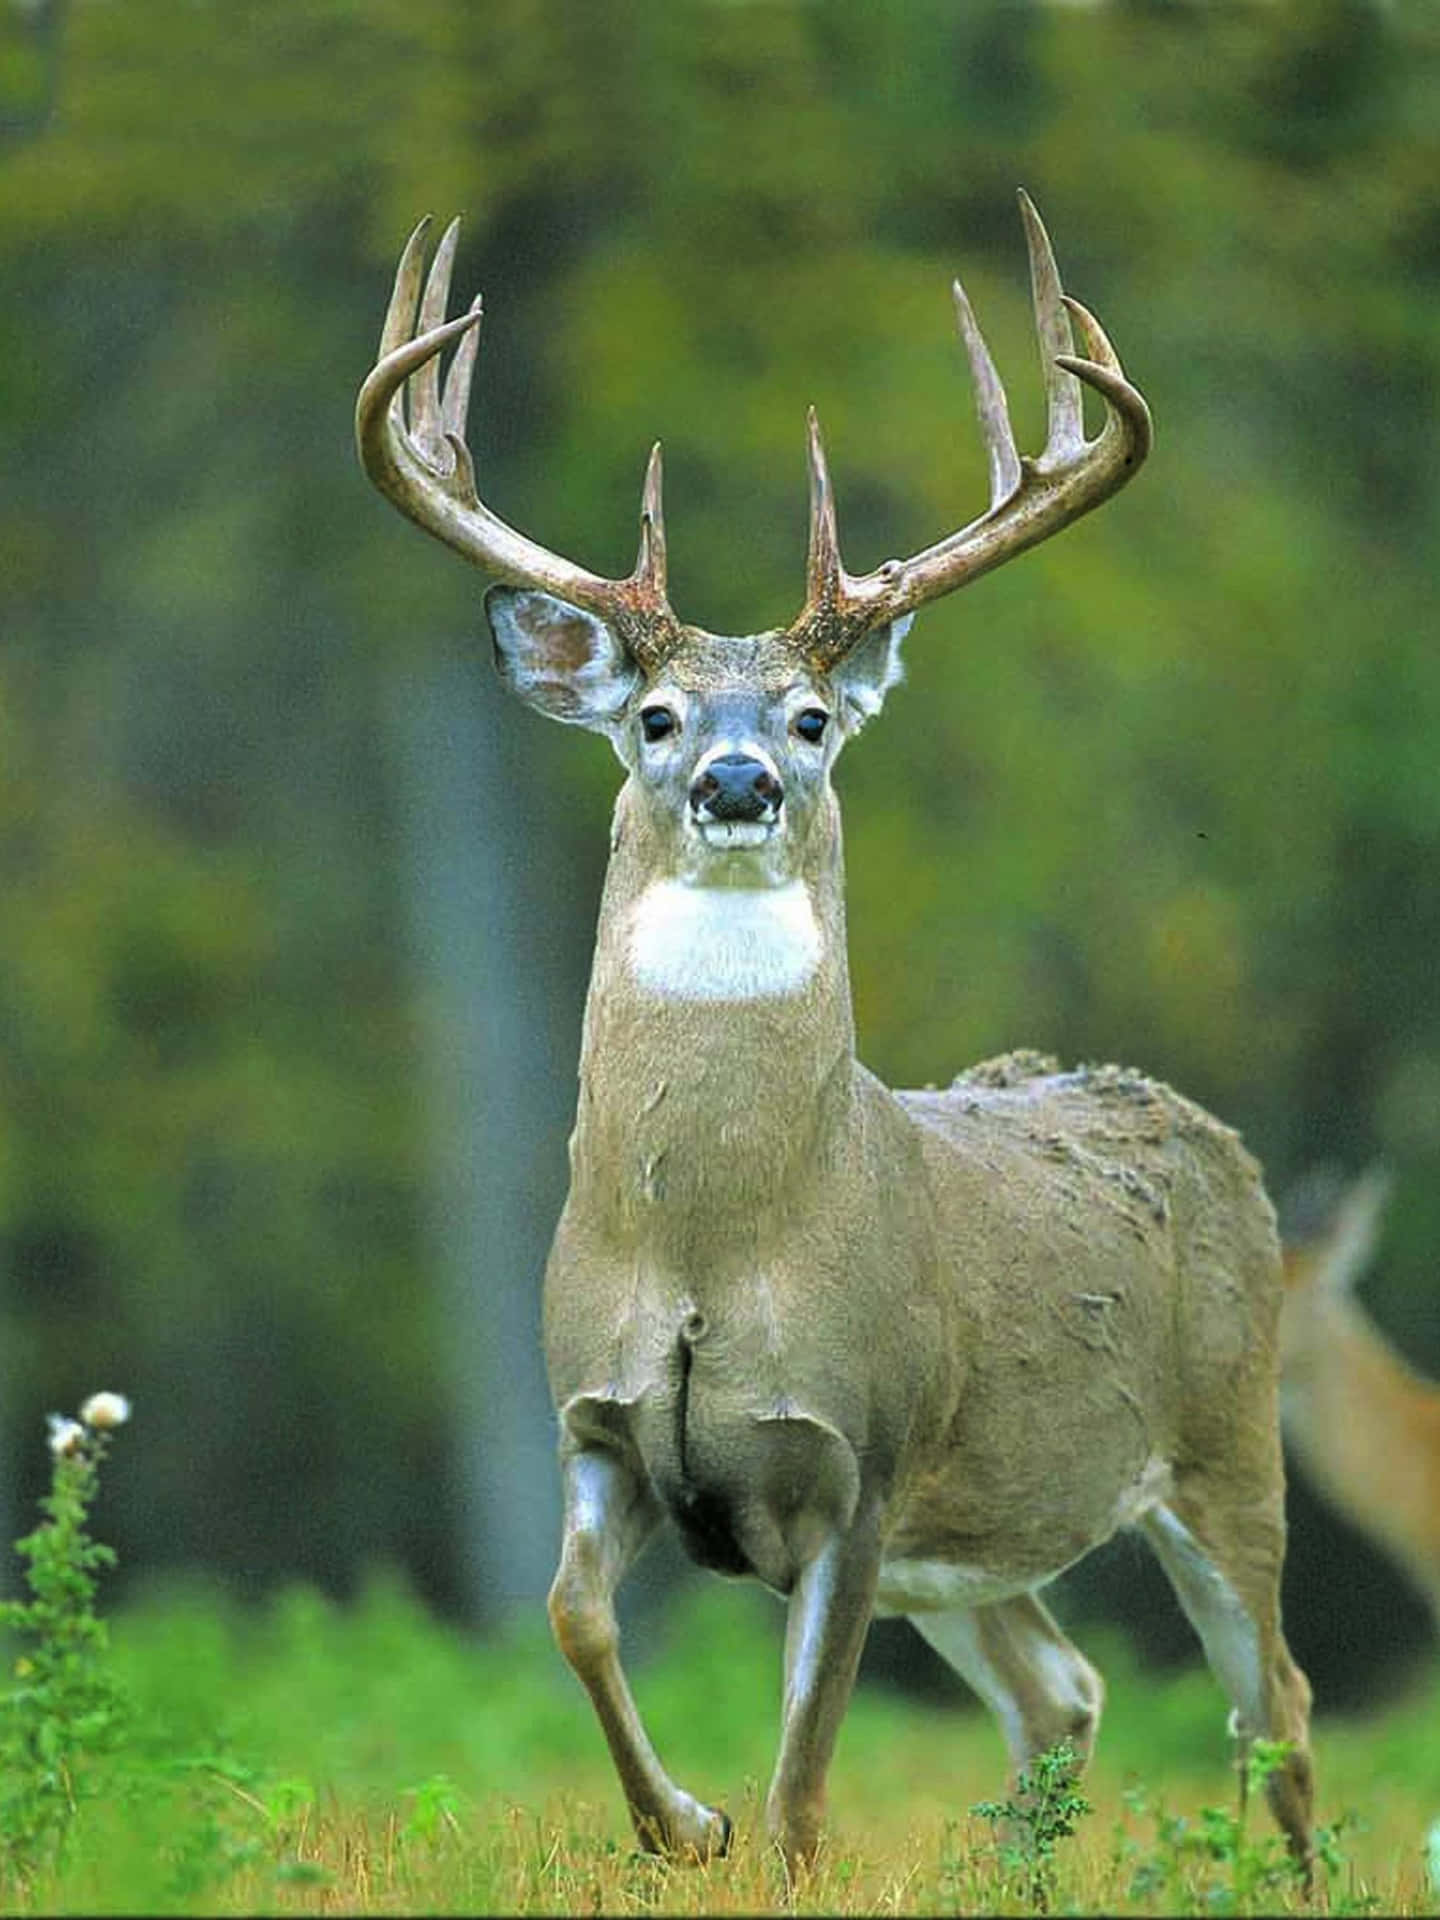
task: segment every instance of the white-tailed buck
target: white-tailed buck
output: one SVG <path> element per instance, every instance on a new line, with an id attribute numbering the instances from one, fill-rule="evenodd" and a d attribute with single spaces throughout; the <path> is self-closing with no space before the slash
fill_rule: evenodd
<path id="1" fill-rule="evenodd" d="M 1297 1223 L 1284 1245 L 1285 1296 L 1281 1319 L 1282 1413 L 1285 1435 L 1322 1494 L 1359 1529 L 1391 1556 L 1425 1595 L 1440 1626 L 1440 1386 L 1419 1376 L 1391 1347 L 1354 1298 L 1352 1289 L 1374 1254 L 1389 1185 L 1385 1171 L 1375 1168 L 1318 1202 L 1319 1220 Z"/>
<path id="2" fill-rule="evenodd" d="M 1150 415 L 1095 319 L 1063 292 L 1039 216 L 1022 195 L 1048 407 L 1048 437 L 1038 457 L 1018 453 L 1001 386 L 962 289 L 953 289 L 990 464 L 989 510 L 914 556 L 854 576 L 842 565 L 831 485 L 811 414 L 808 595 L 788 628 L 728 638 L 680 622 L 668 603 L 659 447 L 649 457 L 634 572 L 604 579 L 533 542 L 481 503 L 462 434 L 481 307 L 444 319 L 456 228 L 447 230 L 423 287 L 424 224 L 407 245 L 356 425 L 365 470 L 401 511 L 502 581 L 485 598 L 502 680 L 543 714 L 605 734 L 623 765 L 585 1018 L 570 1188 L 545 1279 L 545 1344 L 559 1424 L 567 1519 L 549 1610 L 559 1645 L 592 1696 L 643 1845 L 705 1856 L 725 1849 L 730 1821 L 673 1783 L 644 1732 L 620 1663 L 613 1591 L 664 1516 L 703 1565 L 756 1577 L 788 1599 L 782 1730 L 767 1817 L 789 1863 L 809 1861 L 821 1834 L 826 1770 L 874 1612 L 905 1613 L 995 1711 L 1017 1767 L 1067 1735 L 1084 1757 L 1096 1734 L 1103 1684 L 1037 1597 L 1045 1583 L 1121 1527 L 1139 1527 L 1155 1548 L 1231 1702 L 1238 1731 L 1291 1743 L 1268 1796 L 1298 1860 L 1309 1859 L 1308 1688 L 1283 1641 L 1277 1596 L 1285 1533 L 1276 1382 L 1280 1268 L 1272 1208 L 1237 1136 L 1163 1085 L 1112 1067 L 1067 1072 L 1029 1052 L 992 1060 L 939 1091 L 891 1092 L 855 1057 L 834 759 L 900 677 L 899 648 L 913 611 L 1046 538 L 1123 486 L 1150 449 Z M 1104 429 L 1085 438 L 1082 388 L 1104 401 Z M 436 356 L 458 346 L 442 390 Z"/>

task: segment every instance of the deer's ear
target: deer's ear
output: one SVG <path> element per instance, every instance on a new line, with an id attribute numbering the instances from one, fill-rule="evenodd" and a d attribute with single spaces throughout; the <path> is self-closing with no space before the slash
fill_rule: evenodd
<path id="1" fill-rule="evenodd" d="M 542 591 L 495 586 L 486 593 L 484 603 L 491 630 L 498 671 L 506 686 L 543 714 L 562 722 L 606 732 L 618 717 L 639 678 L 638 670 L 609 628 L 593 615 Z"/>
<path id="2" fill-rule="evenodd" d="M 913 615 L 906 614 L 868 634 L 834 669 L 834 680 L 842 698 L 846 729 L 853 733 L 880 711 L 886 694 L 902 679 L 904 670 L 900 654 L 901 644 L 912 623 Z"/>

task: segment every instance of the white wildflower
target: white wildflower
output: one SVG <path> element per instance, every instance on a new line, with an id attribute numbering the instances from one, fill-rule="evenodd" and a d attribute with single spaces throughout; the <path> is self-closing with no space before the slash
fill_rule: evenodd
<path id="1" fill-rule="evenodd" d="M 126 1396 L 112 1391 L 100 1391 L 89 1396 L 80 1409 L 80 1419 L 87 1427 L 97 1430 L 110 1430 L 123 1424 L 130 1418 L 131 1404 Z"/>
<path id="2" fill-rule="evenodd" d="M 48 1442 L 52 1454 L 59 1458 L 67 1458 L 74 1455 L 85 1439 L 85 1429 L 74 1419 L 52 1413 L 47 1416 Z"/>
<path id="3" fill-rule="evenodd" d="M 1426 1836 L 1425 1853 L 1427 1874 L 1432 1891 L 1440 1892 L 1440 1820 L 1436 1820 L 1430 1827 Z"/>

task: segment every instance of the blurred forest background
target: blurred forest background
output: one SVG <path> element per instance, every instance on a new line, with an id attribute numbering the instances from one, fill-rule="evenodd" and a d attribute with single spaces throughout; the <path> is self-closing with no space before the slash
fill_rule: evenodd
<path id="1" fill-rule="evenodd" d="M 1007 382 L 1023 445 L 1038 445 L 1043 410 L 1014 187 L 1027 185 L 1050 225 L 1067 285 L 1101 315 L 1157 416 L 1158 448 L 1141 482 L 1101 514 L 917 621 L 906 684 L 844 766 L 854 975 L 863 1057 L 892 1083 L 925 1083 L 1014 1044 L 1143 1065 L 1239 1125 L 1279 1193 L 1315 1162 L 1392 1162 L 1398 1186 L 1367 1301 L 1401 1350 L 1440 1374 L 1440 663 L 1432 590 L 1440 501 L 1440 14 L 1426 4 L 1021 4 L 1019 0 L 253 0 L 0 0 L 0 1520 L 11 1537 L 43 1483 L 42 1415 L 104 1385 L 130 1392 L 138 1410 L 102 1516 L 131 1583 L 198 1567 L 251 1594 L 296 1574 L 344 1596 L 373 1564 L 398 1564 L 437 1608 L 481 1622 L 544 1591 L 556 1536 L 556 1487 L 538 1344 L 538 1274 L 563 1187 L 581 1003 L 616 769 L 607 748 L 506 704 L 489 667 L 477 577 L 403 523 L 362 480 L 349 424 L 402 242 L 421 212 L 465 215 L 456 298 L 484 288 L 487 318 L 471 435 L 490 502 L 536 536 L 601 572 L 629 567 L 645 451 L 665 439 L 674 601 L 684 617 L 743 632 L 790 617 L 803 593 L 806 403 L 824 419 L 852 565 L 916 549 L 981 509 L 987 483 L 947 289 L 961 271 Z M 1427 1643 L 1421 1606 L 1296 1479 L 1287 1616 L 1322 1705 L 1369 1699 Z M 1118 1545 L 1072 1585 L 1064 1607 L 1136 1621 L 1153 1659 L 1191 1657 L 1190 1630 L 1138 1551 Z M 875 1666 L 920 1660 L 892 1636 Z"/>

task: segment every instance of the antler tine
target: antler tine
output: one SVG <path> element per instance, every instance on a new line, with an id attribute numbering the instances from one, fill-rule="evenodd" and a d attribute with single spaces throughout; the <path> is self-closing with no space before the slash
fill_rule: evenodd
<path id="1" fill-rule="evenodd" d="M 663 476 L 661 443 L 657 441 L 652 447 L 643 484 L 639 550 L 633 580 L 645 583 L 661 602 L 665 598 L 667 583 L 667 554 L 662 495 Z"/>
<path id="2" fill-rule="evenodd" d="M 1124 375 L 1120 360 L 1098 320 L 1077 300 L 1065 294 L 1065 304 L 1080 326 L 1091 358 L 1085 360 L 1062 355 L 1060 364 L 1095 390 L 1107 401 L 1107 419 L 1100 439 L 1115 433 L 1123 422 L 1132 439 L 1136 467 L 1146 457 L 1153 443 L 1153 422 L 1143 397 Z"/>
<path id="3" fill-rule="evenodd" d="M 409 384 L 409 430 L 420 448 L 438 462 L 442 441 L 443 427 L 441 415 L 439 357 L 431 356 L 418 367 Z M 451 277 L 460 228 L 459 219 L 452 219 L 445 229 L 436 249 L 420 302 L 415 333 L 428 334 L 445 321 Z"/>
<path id="4" fill-rule="evenodd" d="M 1119 358 L 1097 318 L 1076 297 L 1063 293 L 1061 297 L 1068 313 L 1079 325 L 1084 336 L 1089 360 L 1113 373 L 1124 375 Z M 1071 354 L 1060 356 L 1062 363 L 1073 357 L 1073 348 Z"/>
<path id="5" fill-rule="evenodd" d="M 1080 382 L 1060 364 L 1065 357 L 1074 357 L 1074 341 L 1054 254 L 1047 233 L 1028 194 L 1021 188 L 1018 195 L 1030 259 L 1033 304 L 1047 398 L 1047 439 L 1039 463 L 1055 465 L 1072 457 L 1085 446 Z"/>
<path id="6" fill-rule="evenodd" d="M 445 381 L 441 403 L 442 427 L 448 440 L 463 442 L 468 414 L 472 379 L 479 345 L 483 307 L 482 299 L 478 294 L 471 303 L 470 314 L 474 316 L 474 324 L 462 334 Z"/>
<path id="7" fill-rule="evenodd" d="M 991 501 L 986 513 L 908 560 L 890 560 L 866 575 L 850 577 L 840 564 L 833 501 L 813 428 L 811 461 L 811 553 L 805 605 L 787 632 L 793 645 L 823 669 L 831 668 L 871 630 L 967 584 L 1099 505 L 1131 478 L 1150 451 L 1153 436 L 1148 406 L 1126 376 L 1104 331 L 1086 309 L 1063 292 L 1046 230 L 1024 190 L 1018 195 L 1029 251 L 1036 322 L 1047 391 L 1047 432 L 1043 451 L 1033 458 L 1018 454 L 1003 389 L 962 286 L 953 288 L 958 326 L 972 374 L 977 411 L 989 462 Z M 1082 384 L 1097 390 L 1107 406 L 1105 425 L 1094 441 L 1084 438 Z M 1091 358 L 1077 357 L 1071 323 L 1077 322 Z"/>
<path id="8" fill-rule="evenodd" d="M 962 283 L 957 277 L 951 285 L 960 333 L 970 366 L 977 413 L 986 444 L 989 462 L 992 509 L 999 506 L 1021 483 L 1021 463 L 1010 420 L 1006 396 Z"/>
<path id="9" fill-rule="evenodd" d="M 374 484 L 407 516 L 472 562 L 513 585 L 541 589 L 597 615 L 613 628 L 639 664 L 653 672 L 678 642 L 680 629 L 665 594 L 665 554 L 659 449 L 652 451 L 642 506 L 641 552 L 634 573 L 620 580 L 595 575 L 530 540 L 486 507 L 476 492 L 473 462 L 463 436 L 482 311 L 479 299 L 457 319 L 444 320 L 459 224 L 446 228 L 421 293 L 428 216 L 415 230 L 402 253 L 382 335 L 379 359 L 361 387 L 356 408 L 356 440 L 361 462 Z M 440 353 L 453 342 L 458 347 L 442 392 L 437 372 Z M 407 428 L 401 394 L 409 382 L 410 420 Z"/>
<path id="10" fill-rule="evenodd" d="M 429 214 L 419 221 L 406 242 L 399 261 L 381 335 L 378 358 L 383 360 L 413 335 L 423 273 L 424 245 L 433 220 Z"/>
<path id="11" fill-rule="evenodd" d="M 810 493 L 810 526 L 807 562 L 807 604 L 815 609 L 832 608 L 838 603 L 843 590 L 844 570 L 840 552 L 835 504 L 816 409 L 810 406 L 807 416 Z"/>

